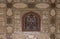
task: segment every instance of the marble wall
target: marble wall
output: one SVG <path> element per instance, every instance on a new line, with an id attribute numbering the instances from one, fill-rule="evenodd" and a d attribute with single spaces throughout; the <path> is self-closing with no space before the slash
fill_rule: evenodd
<path id="1" fill-rule="evenodd" d="M 60 0 L 0 0 L 0 39 L 60 39 Z M 35 31 L 27 32 L 29 31 L 25 32 L 27 31 L 22 31 L 22 16 L 27 13 L 31 11 L 34 12 L 35 12 L 41 16 L 41 31 L 37 32 Z"/>

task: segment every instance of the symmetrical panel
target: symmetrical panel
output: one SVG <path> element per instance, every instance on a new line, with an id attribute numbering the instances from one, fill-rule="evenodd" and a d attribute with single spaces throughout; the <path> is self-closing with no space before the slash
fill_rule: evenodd
<path id="1" fill-rule="evenodd" d="M 0 0 L 0 38 L 3 39 L 60 39 L 60 0 Z M 26 32 L 27 31 L 32 31 L 30 32 Z M 23 32 L 24 30 L 25 32 Z M 48 36 L 47 34 L 48 32 Z M 37 32 L 38 31 L 40 32 Z"/>
<path id="2" fill-rule="evenodd" d="M 33 12 L 29 12 L 22 17 L 22 23 L 23 21 L 22 26 L 22 30 L 25 31 L 40 31 L 40 22 L 41 20 L 39 15 Z"/>

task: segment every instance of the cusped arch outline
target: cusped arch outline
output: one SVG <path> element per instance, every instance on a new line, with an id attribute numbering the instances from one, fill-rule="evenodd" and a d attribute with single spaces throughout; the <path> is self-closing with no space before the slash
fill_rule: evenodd
<path id="1" fill-rule="evenodd" d="M 31 11 L 32 12 L 29 12 L 23 15 L 22 18 L 22 31 L 40 31 L 41 29 L 41 18 L 39 14 Z M 29 20 L 28 22 L 27 19 L 29 19 Z M 31 18 L 29 18 L 29 17 L 30 17 Z M 33 21 L 32 22 L 32 20 L 33 20 Z M 35 20 L 35 21 L 34 22 L 34 20 Z M 35 27 L 34 28 L 34 26 L 35 26 Z M 30 28 L 29 29 L 29 27 L 30 27 Z"/>

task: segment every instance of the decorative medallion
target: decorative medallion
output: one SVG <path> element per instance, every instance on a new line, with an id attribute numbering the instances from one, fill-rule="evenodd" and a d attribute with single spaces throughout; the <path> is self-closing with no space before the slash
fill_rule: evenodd
<path id="1" fill-rule="evenodd" d="M 11 9 L 9 8 L 7 12 L 7 16 L 12 16 L 12 14 L 13 14 Z"/>
<path id="2" fill-rule="evenodd" d="M 22 3 L 17 3 L 13 5 L 15 8 L 26 8 L 28 6 L 26 4 Z"/>
<path id="3" fill-rule="evenodd" d="M 52 3 L 55 3 L 55 0 L 51 0 Z"/>
<path id="4" fill-rule="evenodd" d="M 6 4 L 2 3 L 0 3 L 0 8 L 2 8 L 6 7 Z"/>
<path id="5" fill-rule="evenodd" d="M 7 33 L 12 33 L 13 32 L 13 28 L 9 26 L 7 28 Z"/>
<path id="6" fill-rule="evenodd" d="M 44 3 L 40 3 L 35 5 L 37 6 L 35 7 L 40 8 L 44 8 L 44 9 L 49 7 L 49 4 Z"/>
<path id="7" fill-rule="evenodd" d="M 11 0 L 6 0 L 10 3 L 13 1 Z"/>
<path id="8" fill-rule="evenodd" d="M 51 17 L 52 16 L 55 16 L 56 14 L 55 10 L 53 8 L 50 12 Z"/>
<path id="9" fill-rule="evenodd" d="M 55 26 L 51 26 L 53 27 L 50 27 L 50 32 L 53 33 L 55 32 Z"/>

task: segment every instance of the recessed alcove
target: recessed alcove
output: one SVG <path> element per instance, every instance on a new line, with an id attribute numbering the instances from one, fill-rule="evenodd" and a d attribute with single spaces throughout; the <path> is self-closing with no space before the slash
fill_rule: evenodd
<path id="1" fill-rule="evenodd" d="M 29 12 L 25 14 L 24 14 L 22 18 L 22 31 L 40 31 L 40 26 L 41 28 L 40 24 L 40 20 L 41 21 L 40 17 L 37 13 L 33 12 Z"/>

